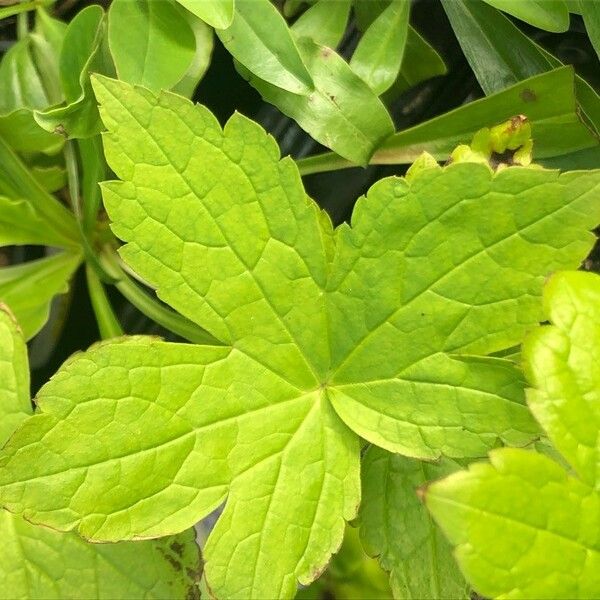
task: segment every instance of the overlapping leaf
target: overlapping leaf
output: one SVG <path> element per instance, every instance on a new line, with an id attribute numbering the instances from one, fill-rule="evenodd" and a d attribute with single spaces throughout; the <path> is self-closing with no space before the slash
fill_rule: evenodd
<path id="1" fill-rule="evenodd" d="M 47 599 L 78 598 L 112 599 L 124 598 L 197 598 L 201 564 L 198 549 L 195 544 L 193 530 L 156 541 L 134 542 L 93 546 L 74 534 L 61 534 L 46 528 L 33 526 L 20 517 L 1 510 L 0 515 L 0 532 L 2 539 L 0 550 L 0 598 L 13 599 L 43 598 Z M 17 426 L 31 414 L 27 352 L 24 340 L 12 316 L 0 306 L 0 445 L 4 444 Z"/>
<path id="2" fill-rule="evenodd" d="M 430 486 L 426 493 L 427 505 L 456 548 L 456 556 L 465 574 L 478 591 L 489 597 L 534 598 L 597 598 L 600 591 L 600 479 L 598 470 L 600 451 L 600 316 L 600 278 L 592 273 L 557 273 L 545 287 L 545 309 L 552 326 L 543 326 L 528 337 L 522 351 L 529 380 L 534 387 L 528 391 L 528 403 L 556 448 L 573 468 L 578 478 L 544 455 L 517 449 L 497 449 L 490 454 L 490 463 L 478 464 Z"/>
<path id="3" fill-rule="evenodd" d="M 383 179 L 357 204 L 351 224 L 333 230 L 330 221 L 306 195 L 293 161 L 280 158 L 276 144 L 255 124 L 236 113 L 222 129 L 208 110 L 168 93 L 158 95 L 101 77 L 94 82 L 108 133 L 104 136 L 107 159 L 120 181 L 104 184 L 104 199 L 117 235 L 127 242 L 121 253 L 133 269 L 155 286 L 161 299 L 221 340 L 222 346 L 180 345 L 142 337 L 97 346 L 69 361 L 38 395 L 39 412 L 16 433 L 0 458 L 1 502 L 32 520 L 104 541 L 179 532 L 224 503 L 224 510 L 206 545 L 208 585 L 220 597 L 287 597 L 316 577 L 341 542 L 345 521 L 355 517 L 359 501 L 359 437 L 414 457 L 479 456 L 500 442 L 527 443 L 539 433 L 525 406 L 520 375 L 511 362 L 484 355 L 514 345 L 541 316 L 540 287 L 545 276 L 554 269 L 578 264 L 594 242 L 589 230 L 600 220 L 600 172 L 567 174 L 514 167 L 495 174 L 485 165 L 464 163 L 423 169 L 407 179 Z"/>

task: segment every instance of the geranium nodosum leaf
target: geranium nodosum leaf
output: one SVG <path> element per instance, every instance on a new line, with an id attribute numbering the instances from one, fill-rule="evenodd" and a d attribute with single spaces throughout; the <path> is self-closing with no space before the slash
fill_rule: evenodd
<path id="1" fill-rule="evenodd" d="M 181 530 L 226 503 L 205 548 L 207 584 L 218 597 L 286 597 L 317 576 L 341 542 L 345 520 L 355 517 L 359 501 L 359 434 L 375 443 L 416 457 L 479 456 L 502 441 L 525 443 L 539 432 L 525 406 L 520 373 L 511 363 L 485 354 L 514 345 L 541 314 L 540 282 L 555 267 L 578 264 L 591 247 L 600 204 L 592 192 L 600 180 L 599 173 L 560 176 L 554 172 L 513 167 L 495 175 L 484 165 L 458 164 L 445 168 L 425 168 L 408 182 L 395 177 L 380 182 L 357 205 L 352 224 L 333 231 L 330 221 L 306 195 L 292 159 L 280 159 L 276 144 L 259 126 L 236 113 L 222 129 L 208 110 L 170 93 L 156 94 L 108 79 L 96 77 L 95 88 L 106 128 L 104 151 L 119 180 L 104 185 L 104 200 L 116 234 L 126 242 L 121 253 L 130 266 L 155 287 L 160 298 L 219 338 L 223 346 L 182 345 L 143 338 L 97 346 L 69 361 L 39 394 L 40 413 L 24 424 L 0 458 L 0 498 L 11 509 L 61 529 L 75 529 L 98 541 L 161 535 Z"/>
<path id="2" fill-rule="evenodd" d="M 455 553 L 462 570 L 477 591 L 488 597 L 557 599 L 596 598 L 600 596 L 600 474 L 598 470 L 600 433 L 600 276 L 591 273 L 567 272 L 554 275 L 545 286 L 544 305 L 551 325 L 539 327 L 526 338 L 522 352 L 528 378 L 533 387 L 527 393 L 528 403 L 556 448 L 570 464 L 579 478 L 542 454 L 520 449 L 496 449 L 490 455 L 490 463 L 480 463 L 429 486 L 425 491 L 426 504 L 456 549 Z"/>

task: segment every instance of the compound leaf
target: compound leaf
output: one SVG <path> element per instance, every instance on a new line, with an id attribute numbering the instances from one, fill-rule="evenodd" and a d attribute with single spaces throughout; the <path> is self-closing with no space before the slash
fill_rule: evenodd
<path id="1" fill-rule="evenodd" d="M 62 534 L 30 524 L 22 518 L 3 510 L 0 514 L 0 532 L 2 539 L 0 550 L 0 597 L 14 599 L 43 597 L 49 600 L 67 598 L 90 598 L 107 599 L 140 597 L 149 598 L 198 598 L 197 585 L 200 575 L 201 563 L 193 529 L 158 541 L 126 542 L 117 544 L 91 545 L 75 534 Z M 0 306 L 0 445 L 4 444 L 16 428 L 32 411 L 29 396 L 29 369 L 25 342 L 14 318 Z"/>
<path id="2" fill-rule="evenodd" d="M 552 325 L 540 327 L 528 337 L 523 347 L 523 358 L 532 388 L 527 393 L 528 404 L 557 449 L 582 479 L 577 479 L 560 464 L 541 454 L 515 449 L 498 449 L 490 453 L 490 463 L 472 465 L 468 471 L 460 472 L 428 487 L 425 494 L 428 507 L 456 548 L 456 555 L 462 570 L 478 592 L 489 597 L 533 598 L 596 598 L 600 590 L 600 479 L 598 468 L 600 429 L 599 393 L 600 387 L 600 343 L 600 276 L 588 273 L 571 272 L 554 275 L 543 291 L 546 314 Z"/>
<path id="3" fill-rule="evenodd" d="M 390 581 L 395 599 L 435 600 L 442 598 L 469 599 L 469 590 L 451 553 L 451 548 L 441 531 L 434 523 L 416 493 L 418 488 L 430 480 L 450 474 L 460 468 L 457 463 L 448 459 L 433 463 L 403 457 L 372 446 L 365 455 L 361 463 L 363 496 L 359 515 L 361 540 L 366 551 L 372 556 L 378 556 L 382 567 L 390 572 Z"/>
<path id="4" fill-rule="evenodd" d="M 495 175 L 487 165 L 462 163 L 413 171 L 409 180 L 392 178 L 381 181 L 357 204 L 352 222 L 334 231 L 327 216 L 306 195 L 293 160 L 280 158 L 276 144 L 259 126 L 236 113 L 222 129 L 208 110 L 167 92 L 157 94 L 103 77 L 93 79 L 107 133 L 104 137 L 106 158 L 120 181 L 104 184 L 104 200 L 116 234 L 126 242 L 121 255 L 167 303 L 219 339 L 223 346 L 172 344 L 145 337 L 103 344 L 69 360 L 37 396 L 40 412 L 25 422 L 0 457 L 0 495 L 7 508 L 63 531 L 75 529 L 96 541 L 165 535 L 183 530 L 224 503 L 224 509 L 206 544 L 208 586 L 220 597 L 288 597 L 317 577 L 343 539 L 344 521 L 355 517 L 359 502 L 359 435 L 416 457 L 480 456 L 500 442 L 528 443 L 539 433 L 525 406 L 521 375 L 510 361 L 484 355 L 513 346 L 541 316 L 540 283 L 553 268 L 578 265 L 594 243 L 590 230 L 599 219 L 599 172 L 566 174 L 526 168 L 508 168 Z M 365 411 L 366 417 L 358 423 L 353 410 Z"/>

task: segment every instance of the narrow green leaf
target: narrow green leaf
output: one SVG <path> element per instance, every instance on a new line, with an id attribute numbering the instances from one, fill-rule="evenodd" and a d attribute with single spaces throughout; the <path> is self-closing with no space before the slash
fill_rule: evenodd
<path id="1" fill-rule="evenodd" d="M 518 449 L 503 448 L 490 452 L 490 463 L 475 463 L 466 471 L 459 472 L 427 488 L 425 494 L 427 506 L 456 549 L 455 555 L 464 574 L 478 592 L 487 598 L 508 597 L 518 599 L 591 599 L 597 597 L 600 585 L 600 496 L 587 486 L 569 475 L 563 468 L 543 455 Z"/>
<path id="2" fill-rule="evenodd" d="M 29 373 L 26 343 L 15 319 L 6 306 L 0 304 L 0 447 L 4 445 L 10 436 L 17 428 L 32 412 L 31 403 L 29 397 Z"/>
<path id="3" fill-rule="evenodd" d="M 536 27 L 557 33 L 566 31 L 569 27 L 569 10 L 564 0 L 483 0 L 488 4 Z"/>
<path id="4" fill-rule="evenodd" d="M 525 35 L 506 17 L 481 1 L 465 0 L 465 2 L 445 2 L 444 7 L 466 56 L 482 88 L 487 95 L 494 93 L 527 78 L 562 66 L 561 62 Z M 598 132 L 600 128 L 600 97 L 586 81 L 576 75 L 575 79 L 576 95 L 581 111 Z"/>
<path id="5" fill-rule="evenodd" d="M 257 125 L 237 113 L 222 127 L 208 110 L 170 92 L 158 94 L 99 76 L 93 79 L 107 133 L 103 136 L 108 164 L 120 180 L 103 184 L 104 200 L 125 261 L 169 305 L 214 335 L 223 345 L 171 344 L 144 336 L 102 344 L 69 360 L 37 396 L 39 411 L 16 432 L 0 457 L 0 499 L 8 509 L 60 530 L 77 530 L 91 539 L 109 541 L 178 533 L 225 504 L 205 546 L 207 585 L 217 597 L 288 598 L 319 575 L 342 540 L 346 521 L 355 518 L 359 501 L 359 436 L 417 457 L 480 456 L 501 442 L 527 443 L 540 434 L 525 404 L 521 374 L 512 363 L 486 354 L 514 346 L 541 317 L 541 283 L 550 270 L 578 265 L 595 241 L 589 231 L 600 219 L 600 171 L 562 176 L 542 169 L 509 167 L 494 174 L 487 165 L 457 162 L 445 168 L 424 164 L 408 178 L 385 178 L 357 203 L 351 222 L 334 231 L 330 221 L 308 197 L 293 161 L 280 158 L 276 143 Z"/>
<path id="6" fill-rule="evenodd" d="M 217 35 L 230 53 L 249 71 L 256 77 L 276 87 L 293 94 L 309 94 L 314 88 L 314 82 L 301 57 L 286 22 L 272 3 L 268 0 L 236 0 L 235 11 L 233 21 L 228 28 L 217 30 Z"/>
<path id="7" fill-rule="evenodd" d="M 524 369 L 533 388 L 527 391 L 527 401 L 534 415 L 544 428 L 553 444 L 573 467 L 582 480 L 600 490 L 600 351 L 600 277 L 594 274 L 574 272 L 557 274 L 550 279 L 544 290 L 545 314 L 553 325 L 539 328 L 527 338 L 523 346 Z"/>
<path id="8" fill-rule="evenodd" d="M 7 304 L 18 320 L 26 339 L 33 337 L 41 328 L 47 320 L 52 299 L 57 294 L 65 293 L 68 289 L 68 282 L 81 260 L 79 255 L 62 252 L 53 256 L 14 266 L 0 268 L 0 302 Z"/>
<path id="9" fill-rule="evenodd" d="M 33 244 L 63 247 L 71 247 L 73 241 L 66 239 L 55 231 L 50 224 L 45 221 L 29 202 L 22 200 L 16 200 L 0 196 L 0 246 Z"/>
<path id="10" fill-rule="evenodd" d="M 354 13 L 357 26 L 360 31 L 365 32 L 373 22 L 390 4 L 391 0 L 353 0 Z"/>
<path id="11" fill-rule="evenodd" d="M 175 92 L 189 98 L 193 96 L 195 90 L 199 82 L 206 72 L 210 64 L 214 43 L 214 32 L 212 28 L 204 22 L 194 17 L 188 11 L 182 10 L 195 37 L 195 52 L 194 57 L 189 67 L 182 77 L 172 89 Z"/>
<path id="12" fill-rule="evenodd" d="M 350 66 L 374 91 L 379 96 L 392 86 L 399 73 L 402 62 L 407 39 L 410 4 L 410 0 L 392 0 L 391 4 L 381 13 L 369 27 L 363 35 L 350 61 Z"/>
<path id="13" fill-rule="evenodd" d="M 600 59 L 600 6 L 594 2 L 579 0 L 579 6 L 589 38 L 597 53 Z"/>
<path id="14" fill-rule="evenodd" d="M 68 25 L 59 62 L 60 76 L 66 104 L 62 106 L 54 107 L 34 113 L 36 122 L 48 131 L 55 132 L 69 139 L 90 137 L 99 133 L 101 125 L 89 80 L 90 72 L 112 74 L 114 68 L 105 47 L 106 25 L 104 11 L 99 5 L 91 5 L 80 11 Z"/>
<path id="15" fill-rule="evenodd" d="M 117 73 L 119 78 L 130 83 L 142 85 L 156 91 L 173 87 L 186 73 L 195 55 L 195 40 L 193 32 L 186 19 L 169 0 L 113 0 L 108 13 L 108 43 Z"/>
<path id="16" fill-rule="evenodd" d="M 468 587 L 464 580 L 452 555 L 450 546 L 418 498 L 417 489 L 429 480 L 440 478 L 457 470 L 460 466 L 447 458 L 435 464 L 407 458 L 371 446 L 362 460 L 362 486 L 363 494 L 359 516 L 361 539 L 366 551 L 372 556 L 378 556 L 382 567 L 389 571 L 394 598 L 420 600 L 446 598 L 467 600 L 470 596 Z"/>
<path id="17" fill-rule="evenodd" d="M 351 6 L 351 0 L 320 0 L 305 11 L 291 27 L 292 32 L 296 38 L 309 37 L 317 44 L 334 49 L 339 45 L 345 32 Z"/>
<path id="18" fill-rule="evenodd" d="M 379 145 L 394 132 L 394 127 L 387 110 L 368 85 L 359 78 L 342 58 L 331 49 L 319 46 L 306 37 L 297 41 L 303 57 L 314 79 L 315 91 L 305 96 L 290 93 L 269 84 L 246 73 L 251 83 L 265 100 L 275 105 L 285 114 L 296 120 L 300 126 L 315 139 L 349 160 L 364 165 Z"/>
<path id="19" fill-rule="evenodd" d="M 70 240 L 72 246 L 78 247 L 79 241 L 79 234 L 73 214 L 53 196 L 45 190 L 18 156 L 0 136 L 0 163 L 3 167 L 0 171 L 0 194 L 16 200 L 26 199 L 47 223 L 66 240 Z"/>
<path id="20" fill-rule="evenodd" d="M 224 29 L 231 25 L 234 17 L 234 0 L 176 0 L 190 12 L 211 26 L 217 29 Z"/>

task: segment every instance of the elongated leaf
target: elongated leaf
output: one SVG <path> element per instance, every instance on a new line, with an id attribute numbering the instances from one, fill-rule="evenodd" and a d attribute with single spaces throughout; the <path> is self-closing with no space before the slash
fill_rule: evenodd
<path id="1" fill-rule="evenodd" d="M 15 200 L 0 196 L 0 245 L 15 245 L 34 244 L 65 247 L 65 239 L 51 227 L 27 201 L 21 200 Z"/>
<path id="2" fill-rule="evenodd" d="M 199 553 L 195 544 L 193 530 L 158 541 L 97 545 L 90 544 L 74 534 L 59 534 L 48 529 L 33 526 L 20 517 L 3 510 L 0 514 L 0 531 L 2 542 L 0 549 L 0 597 L 14 599 L 44 598 L 50 600 L 68 598 L 90 598 L 107 599 L 140 597 L 149 598 L 198 598 L 197 583 L 201 570 Z M 0 307 L 0 445 L 3 445 L 19 424 L 32 412 L 29 397 L 29 371 L 25 341 L 12 316 Z"/>
<path id="3" fill-rule="evenodd" d="M 186 72 L 173 88 L 173 91 L 187 97 L 192 97 L 199 82 L 206 72 L 210 64 L 214 43 L 214 32 L 212 28 L 201 20 L 195 18 L 186 11 L 182 11 L 187 19 L 189 25 L 194 35 L 195 41 L 195 52 L 194 57 Z"/>
<path id="4" fill-rule="evenodd" d="M 579 5 L 588 35 L 600 59 L 600 7 L 597 3 L 579 0 Z"/>
<path id="5" fill-rule="evenodd" d="M 223 29 L 231 25 L 234 14 L 234 0 L 176 0 L 189 11 L 204 21 L 211 26 L 219 29 Z"/>
<path id="6" fill-rule="evenodd" d="M 38 332 L 47 320 L 52 299 L 55 295 L 66 292 L 68 288 L 68 282 L 80 261 L 80 257 L 75 254 L 64 252 L 52 256 L 19 265 L 0 268 L 0 302 L 7 304 L 16 316 L 26 338 L 29 339 Z"/>
<path id="7" fill-rule="evenodd" d="M 174 344 L 145 337 L 98 345 L 68 361 L 36 397 L 40 410 L 17 431 L 0 456 L 0 500 L 13 511 L 61 530 L 75 529 L 97 541 L 175 534 L 225 504 L 205 547 L 207 585 L 217 597 L 289 597 L 319 574 L 341 542 L 345 521 L 355 518 L 359 501 L 359 436 L 417 457 L 480 456 L 503 441 L 526 444 L 540 433 L 526 408 L 520 374 L 511 362 L 485 355 L 514 345 L 541 317 L 540 285 L 550 270 L 579 263 L 595 241 L 588 231 L 600 217 L 600 172 L 570 174 L 511 167 L 495 174 L 486 165 L 464 163 L 413 170 L 409 180 L 388 177 L 357 203 L 351 224 L 333 230 L 329 220 L 307 196 L 292 160 L 280 159 L 276 144 L 260 127 L 236 113 L 222 129 L 209 111 L 171 93 L 158 94 L 102 77 L 94 82 L 108 133 L 104 135 L 106 157 L 120 181 L 104 184 L 104 199 L 116 234 L 127 243 L 120 252 L 131 268 L 155 287 L 161 299 L 220 339 L 222 346 Z"/>
<path id="8" fill-rule="evenodd" d="M 523 21 L 545 30 L 558 33 L 566 31 L 569 27 L 569 11 L 564 0 L 483 0 L 488 4 L 512 15 Z"/>
<path id="9" fill-rule="evenodd" d="M 473 102 L 407 130 L 397 133 L 384 143 L 373 160 L 378 163 L 409 162 L 417 157 L 420 152 L 426 151 L 438 158 L 443 159 L 453 147 L 470 139 L 477 130 L 488 125 L 491 113 L 500 121 L 518 114 L 526 115 L 531 123 L 535 141 L 534 159 L 557 156 L 573 151 L 598 146 L 598 140 L 578 117 L 574 92 L 574 75 L 570 67 L 564 67 L 528 79 L 490 97 Z"/>
<path id="10" fill-rule="evenodd" d="M 26 418 L 31 414 L 32 410 L 29 394 L 29 373 L 26 344 L 14 318 L 8 311 L 6 306 L 0 304 L 0 442 L 0 446 L 4 445 L 9 437 Z"/>
<path id="11" fill-rule="evenodd" d="M 394 127 L 388 112 L 371 89 L 355 74 L 344 60 L 331 49 L 319 46 L 306 37 L 298 41 L 302 55 L 314 78 L 315 91 L 305 96 L 290 93 L 275 87 L 247 73 L 250 83 L 257 89 L 264 99 L 278 107 L 282 112 L 296 120 L 300 126 L 319 142 L 331 148 L 342 156 L 359 164 L 366 164 L 377 147 L 393 133 Z"/>
<path id="12" fill-rule="evenodd" d="M 374 21 L 363 35 L 351 59 L 350 66 L 374 91 L 379 96 L 392 86 L 399 73 L 402 62 L 407 39 L 410 1 L 406 0 L 393 0 L 389 6 Z"/>
<path id="13" fill-rule="evenodd" d="M 294 94 L 309 94 L 314 87 L 313 80 L 302 59 L 286 23 L 273 4 L 268 0 L 236 0 L 233 22 L 227 29 L 217 30 L 218 36 L 229 52 L 247 69 L 255 76 L 272 85 Z"/>
<path id="14" fill-rule="evenodd" d="M 320 0 L 315 4 L 306 10 L 291 28 L 292 32 L 297 38 L 308 37 L 318 44 L 332 48 L 337 48 L 344 34 L 348 20 L 351 6 L 351 0 Z"/>
<path id="15" fill-rule="evenodd" d="M 527 394 L 528 403 L 556 448 L 582 478 L 578 481 L 559 464 L 541 454 L 510 449 L 495 450 L 490 455 L 490 464 L 479 464 L 430 486 L 426 492 L 427 505 L 456 548 L 456 554 L 462 569 L 479 592 L 491 597 L 536 598 L 595 598 L 600 588 L 600 472 L 597 465 L 600 454 L 599 368 L 600 348 L 600 277 L 590 273 L 556 273 L 544 289 L 545 313 L 553 325 L 540 327 L 528 337 L 523 347 L 523 358 L 529 380 L 534 387 Z"/>
<path id="16" fill-rule="evenodd" d="M 362 462 L 362 482 L 363 496 L 359 515 L 361 539 L 366 550 L 371 556 L 378 556 L 382 566 L 391 573 L 390 579 L 395 598 L 420 600 L 446 598 L 469 598 L 469 590 L 451 553 L 451 548 L 440 530 L 433 522 L 426 509 L 417 497 L 417 489 L 429 480 L 439 478 L 457 470 L 460 466 L 447 458 L 438 463 L 428 463 L 392 454 L 372 446 L 367 452 Z"/>
<path id="17" fill-rule="evenodd" d="M 49 131 L 56 132 L 69 139 L 91 137 L 99 132 L 101 126 L 89 80 L 89 74 L 93 72 L 112 74 L 114 68 L 105 48 L 106 22 L 103 9 L 97 5 L 91 5 L 80 11 L 69 24 L 66 31 L 59 63 L 61 82 L 65 97 L 65 105 L 38 111 L 34 114 L 37 123 Z"/>
<path id="18" fill-rule="evenodd" d="M 527 78 L 562 66 L 561 62 L 521 32 L 508 18 L 480 1 L 467 0 L 463 2 L 450 2 L 443 4 L 465 54 L 482 88 L 487 95 L 496 92 Z M 576 75 L 575 79 L 576 95 L 581 111 L 598 132 L 600 128 L 600 97 L 586 81 Z"/>
<path id="19" fill-rule="evenodd" d="M 153 90 L 168 89 L 172 87 L 184 76 L 195 55 L 195 38 L 187 21 L 169 0 L 115 0 L 111 5 L 108 15 L 108 41 L 110 50 L 119 78 L 130 83 L 140 84 Z"/>

